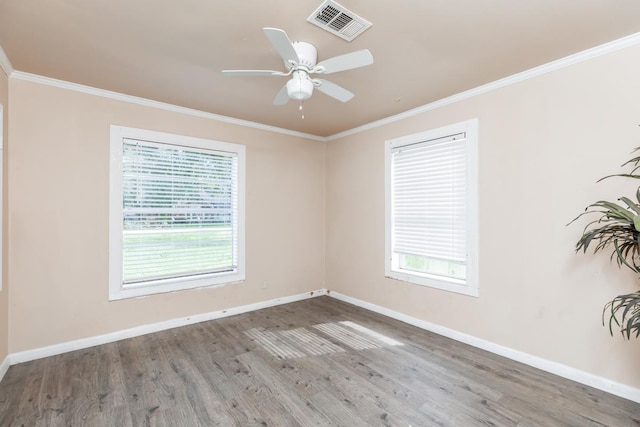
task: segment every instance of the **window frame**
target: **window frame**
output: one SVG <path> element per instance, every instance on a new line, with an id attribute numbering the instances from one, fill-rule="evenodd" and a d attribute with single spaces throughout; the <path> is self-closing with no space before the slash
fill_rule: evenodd
<path id="1" fill-rule="evenodd" d="M 4 217 L 3 213 L 4 209 L 4 106 L 0 104 L 0 291 L 2 291 L 4 282 L 3 277 L 4 270 L 3 266 L 4 252 L 3 248 L 4 246 L 4 233 L 3 231 Z"/>
<path id="2" fill-rule="evenodd" d="M 213 287 L 245 281 L 245 184 L 246 162 L 245 146 L 238 144 L 122 126 L 110 125 L 110 165 L 109 218 L 109 301 L 198 288 Z M 123 143 L 125 139 L 131 139 L 163 144 L 175 147 L 181 147 L 218 152 L 232 153 L 237 156 L 237 193 L 238 205 L 237 256 L 238 264 L 235 270 L 208 274 L 204 276 L 162 278 L 129 285 L 123 285 L 123 190 L 122 180 L 123 170 Z"/>
<path id="3" fill-rule="evenodd" d="M 475 118 L 450 125 L 385 141 L 385 276 L 392 279 L 475 297 L 479 297 L 478 250 L 478 130 L 479 120 Z M 392 154 L 394 149 L 423 142 L 445 138 L 460 133 L 466 133 L 465 147 L 466 159 L 465 177 L 466 199 L 466 279 L 462 280 L 402 269 L 395 265 L 393 254 L 392 170 L 393 162 Z"/>

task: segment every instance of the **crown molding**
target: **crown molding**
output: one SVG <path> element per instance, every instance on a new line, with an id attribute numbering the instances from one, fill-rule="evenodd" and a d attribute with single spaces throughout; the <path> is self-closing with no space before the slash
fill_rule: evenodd
<path id="1" fill-rule="evenodd" d="M 477 87 L 395 115 L 325 137 L 324 141 L 332 141 L 356 134 L 399 121 L 464 100 L 502 88 L 589 60 L 630 47 L 640 45 L 640 33 L 636 33 L 583 51 L 530 69 Z"/>
<path id="2" fill-rule="evenodd" d="M 221 115 L 143 98 L 74 83 L 43 76 L 19 71 L 12 71 L 11 77 L 17 79 L 83 93 L 116 100 L 145 106 L 188 115 L 246 127 L 317 141 L 324 142 L 325 138 L 319 136 L 250 121 Z"/>
<path id="3" fill-rule="evenodd" d="M 8 58 L 1 46 L 0 47 L 0 68 L 2 68 L 7 76 L 11 76 L 13 74 L 14 70 L 11 63 Z"/>
<path id="4" fill-rule="evenodd" d="M 113 99 L 222 122 L 321 142 L 327 142 L 336 140 L 399 121 L 461 101 L 518 83 L 592 59 L 640 44 L 640 33 L 636 33 L 527 70 L 415 108 L 392 116 L 325 137 L 291 130 L 188 108 L 92 87 L 14 70 L 4 52 L 0 46 L 0 65 L 10 77 L 65 89 Z"/>

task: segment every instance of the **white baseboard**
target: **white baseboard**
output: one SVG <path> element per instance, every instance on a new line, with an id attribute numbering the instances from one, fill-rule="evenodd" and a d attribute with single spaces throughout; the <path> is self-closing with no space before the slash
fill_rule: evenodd
<path id="1" fill-rule="evenodd" d="M 2 369 L 6 363 L 5 371 L 11 365 L 82 349 L 165 330 L 197 323 L 226 317 L 302 300 L 319 296 L 326 295 L 326 290 L 321 289 L 304 293 L 246 305 L 212 312 L 199 314 L 182 318 L 173 319 L 153 324 L 145 325 L 97 336 L 72 341 L 40 348 L 10 354 L 0 367 L 0 374 L 4 374 Z"/>
<path id="2" fill-rule="evenodd" d="M 640 403 L 640 389 L 617 382 L 565 365 L 538 357 L 438 325 L 374 304 L 333 291 L 322 289 L 309 292 L 207 313 L 150 324 L 102 335 L 11 354 L 10 353 L 0 365 L 0 381 L 10 366 L 16 364 L 130 338 L 160 331 L 230 316 L 325 295 L 329 296 L 420 328 L 528 365 L 635 402 Z"/>
<path id="3" fill-rule="evenodd" d="M 366 309 L 420 328 L 490 352 L 562 377 L 609 393 L 635 402 L 640 403 L 640 389 L 604 378 L 560 363 L 541 358 L 451 329 L 403 314 L 399 312 L 333 291 L 327 291 L 326 294 L 337 299 Z"/>
<path id="4" fill-rule="evenodd" d="M 8 354 L 0 365 L 0 381 L 2 381 L 11 364 L 11 359 L 9 355 Z"/>

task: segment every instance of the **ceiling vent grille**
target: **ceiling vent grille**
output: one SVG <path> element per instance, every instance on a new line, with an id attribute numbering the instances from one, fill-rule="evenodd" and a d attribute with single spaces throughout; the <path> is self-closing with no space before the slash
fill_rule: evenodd
<path id="1" fill-rule="evenodd" d="M 326 0 L 316 10 L 307 20 L 307 21 L 324 29 L 329 32 L 346 40 L 351 41 L 371 26 L 371 23 L 360 17 L 334 1 L 330 0 Z"/>

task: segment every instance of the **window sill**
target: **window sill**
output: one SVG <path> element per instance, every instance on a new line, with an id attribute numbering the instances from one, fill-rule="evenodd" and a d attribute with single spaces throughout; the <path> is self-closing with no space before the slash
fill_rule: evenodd
<path id="1" fill-rule="evenodd" d="M 435 276 L 424 274 L 416 274 L 415 272 L 395 271 L 387 271 L 385 277 L 391 279 L 428 287 L 474 297 L 479 297 L 478 286 L 471 286 L 468 282 L 451 278 L 448 278 L 440 276 Z"/>
<path id="2" fill-rule="evenodd" d="M 190 278 L 182 278 L 164 279 L 153 281 L 124 285 L 117 283 L 111 286 L 109 296 L 110 301 L 174 292 L 192 289 L 197 289 L 212 288 L 239 283 L 245 281 L 245 274 L 237 272 L 227 272 L 223 273 L 211 274 L 204 277 Z"/>

